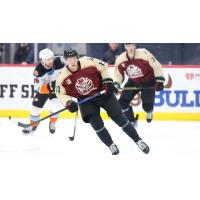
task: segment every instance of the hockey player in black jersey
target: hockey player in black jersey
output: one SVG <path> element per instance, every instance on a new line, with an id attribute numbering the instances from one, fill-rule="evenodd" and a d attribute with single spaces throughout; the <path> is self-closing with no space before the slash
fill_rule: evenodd
<path id="1" fill-rule="evenodd" d="M 23 129 L 23 133 L 29 133 L 34 131 L 37 129 L 38 123 L 34 123 L 40 119 L 40 112 L 43 107 L 47 101 L 49 99 L 51 103 L 51 108 L 50 113 L 52 113 L 60 109 L 62 105 L 59 102 L 55 94 L 55 81 L 59 72 L 64 66 L 65 65 L 63 60 L 62 57 L 55 57 L 53 52 L 47 48 L 42 50 L 39 53 L 40 62 L 36 67 L 33 73 L 34 79 L 34 88 L 36 92 L 32 104 L 32 109 L 30 115 L 30 123 L 33 125 L 25 129 Z M 49 125 L 49 130 L 51 134 L 55 133 L 55 126 L 58 115 L 54 115 L 50 118 Z"/>

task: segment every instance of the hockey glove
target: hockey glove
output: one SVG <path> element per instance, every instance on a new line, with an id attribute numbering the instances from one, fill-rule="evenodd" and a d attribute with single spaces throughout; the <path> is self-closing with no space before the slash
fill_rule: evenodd
<path id="1" fill-rule="evenodd" d="M 119 89 L 117 90 L 121 89 L 120 84 L 117 82 L 112 83 L 114 84 L 115 88 Z"/>
<path id="2" fill-rule="evenodd" d="M 104 91 L 105 89 L 106 93 L 104 94 L 109 95 L 114 93 L 118 93 L 118 89 L 114 86 L 112 79 L 108 78 L 103 80 L 102 81 L 102 86 Z"/>
<path id="3" fill-rule="evenodd" d="M 163 90 L 164 86 L 164 81 L 165 81 L 164 77 L 156 77 L 155 89 L 156 91 L 160 91 Z"/>
<path id="4" fill-rule="evenodd" d="M 71 113 L 77 112 L 75 111 L 78 111 L 78 105 L 75 101 L 71 100 L 69 100 L 68 102 L 67 100 L 66 107 Z"/>

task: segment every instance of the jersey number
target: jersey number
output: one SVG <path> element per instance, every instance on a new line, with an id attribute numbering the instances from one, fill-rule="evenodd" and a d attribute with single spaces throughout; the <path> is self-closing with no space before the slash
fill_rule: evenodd
<path id="1" fill-rule="evenodd" d="M 59 94 L 60 92 L 60 86 L 57 86 L 56 90 Z"/>
<path id="2" fill-rule="evenodd" d="M 38 78 L 34 78 L 34 83 L 39 83 L 39 79 Z"/>

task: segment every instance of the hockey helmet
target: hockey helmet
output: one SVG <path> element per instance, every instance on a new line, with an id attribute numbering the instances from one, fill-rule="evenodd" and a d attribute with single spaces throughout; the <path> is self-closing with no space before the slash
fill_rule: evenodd
<path id="1" fill-rule="evenodd" d="M 50 49 L 46 48 L 42 50 L 39 52 L 39 58 L 43 61 L 45 61 L 46 60 L 54 57 L 54 54 Z"/>
<path id="2" fill-rule="evenodd" d="M 78 59 L 78 54 L 76 50 L 69 48 L 70 49 L 65 49 L 64 52 L 64 58 L 66 59 L 72 57 L 77 57 Z"/>

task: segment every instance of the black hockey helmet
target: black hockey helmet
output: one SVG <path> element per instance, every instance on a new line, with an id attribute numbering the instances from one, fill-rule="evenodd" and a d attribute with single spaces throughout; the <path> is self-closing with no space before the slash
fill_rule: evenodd
<path id="1" fill-rule="evenodd" d="M 136 46 L 137 49 L 138 44 L 136 43 L 124 43 L 124 46 L 126 50 L 126 45 L 132 44 Z"/>
<path id="2" fill-rule="evenodd" d="M 77 57 L 78 58 L 79 57 L 77 51 L 73 49 L 69 48 L 70 49 L 65 49 L 64 52 L 64 58 L 66 59 L 72 57 Z"/>

